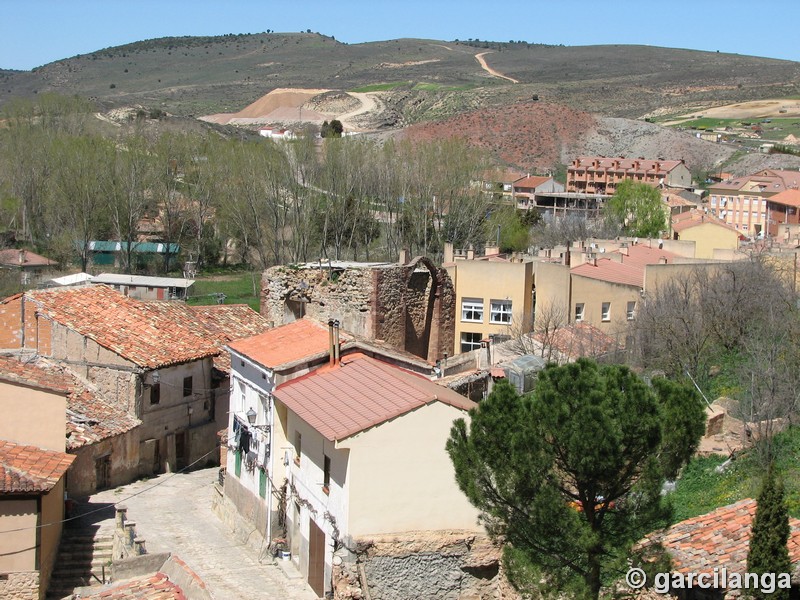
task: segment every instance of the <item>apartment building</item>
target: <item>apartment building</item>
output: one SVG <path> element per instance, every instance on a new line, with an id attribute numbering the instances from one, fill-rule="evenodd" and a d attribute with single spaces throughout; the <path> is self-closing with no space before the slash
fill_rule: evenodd
<path id="1" fill-rule="evenodd" d="M 648 160 L 643 158 L 631 159 L 622 157 L 610 158 L 598 156 L 576 157 L 568 167 L 566 192 L 613 195 L 619 182 L 629 179 L 656 187 L 669 188 L 689 188 L 691 184 L 691 175 L 683 160 Z"/>
<path id="2" fill-rule="evenodd" d="M 800 172 L 769 169 L 765 169 L 755 174 L 734 178 L 714 184 L 709 189 L 709 212 L 742 233 L 749 236 L 759 236 L 767 231 L 768 219 L 768 200 L 786 190 L 797 190 L 800 186 Z"/>

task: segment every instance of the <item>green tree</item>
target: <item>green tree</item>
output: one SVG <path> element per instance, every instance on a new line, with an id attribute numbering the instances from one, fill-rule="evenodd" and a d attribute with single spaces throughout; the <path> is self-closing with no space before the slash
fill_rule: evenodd
<path id="1" fill-rule="evenodd" d="M 664 479 L 673 478 L 697 448 L 704 426 L 704 411 L 692 388 L 658 378 L 652 387 L 623 365 L 600 365 L 585 358 L 573 364 L 546 367 L 539 375 L 534 392 L 521 398 L 509 384 L 499 383 L 489 397 L 470 413 L 471 421 L 457 420 L 446 446 L 454 465 L 458 486 L 478 509 L 489 534 L 503 539 L 513 548 L 514 562 L 522 562 L 546 575 L 547 583 L 561 590 L 576 589 L 590 598 L 597 598 L 603 580 L 639 537 L 662 521 L 665 509 L 659 495 Z"/>
<path id="2" fill-rule="evenodd" d="M 756 513 L 752 525 L 747 563 L 747 572 L 760 574 L 769 573 L 775 574 L 777 587 L 779 574 L 793 572 L 787 546 L 790 530 L 787 508 L 784 497 L 784 488 L 782 482 L 775 473 L 774 467 L 770 465 L 758 499 Z M 789 589 L 776 588 L 773 594 L 767 594 L 760 590 L 753 590 L 752 595 L 757 598 L 780 600 L 789 600 Z"/>
<path id="3" fill-rule="evenodd" d="M 658 237 L 667 227 L 665 207 L 658 190 L 646 184 L 626 179 L 619 184 L 615 193 L 605 206 L 606 219 L 619 226 L 626 235 L 653 238 Z"/>

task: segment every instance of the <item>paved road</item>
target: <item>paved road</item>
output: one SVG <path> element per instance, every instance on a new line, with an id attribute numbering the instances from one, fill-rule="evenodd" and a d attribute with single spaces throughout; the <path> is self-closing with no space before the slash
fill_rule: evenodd
<path id="1" fill-rule="evenodd" d="M 217 468 L 199 470 L 185 474 L 166 474 L 118 488 L 99 492 L 90 498 L 91 504 L 122 503 L 128 507 L 128 518 L 136 522 L 137 533 L 146 539 L 146 546 L 149 552 L 171 552 L 181 558 L 203 579 L 214 598 L 218 600 L 262 599 L 267 600 L 314 600 L 316 596 L 300 577 L 291 578 L 266 555 L 259 560 L 259 553 L 235 540 L 228 529 L 211 510 Z M 101 529 L 113 529 L 113 510 L 108 510 L 109 517 L 101 525 Z"/>

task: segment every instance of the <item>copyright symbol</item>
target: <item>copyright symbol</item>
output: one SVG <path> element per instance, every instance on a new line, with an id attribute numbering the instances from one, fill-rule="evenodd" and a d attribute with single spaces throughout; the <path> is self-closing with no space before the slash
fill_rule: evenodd
<path id="1" fill-rule="evenodd" d="M 641 589 L 646 583 L 646 573 L 640 568 L 633 567 L 629 569 L 627 573 L 625 578 L 627 583 L 630 588 L 635 589 Z"/>

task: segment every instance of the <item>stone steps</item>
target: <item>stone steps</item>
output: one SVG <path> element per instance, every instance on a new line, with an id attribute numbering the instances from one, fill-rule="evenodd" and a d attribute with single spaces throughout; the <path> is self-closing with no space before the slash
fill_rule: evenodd
<path id="1" fill-rule="evenodd" d="M 46 599 L 53 600 L 71 597 L 75 588 L 88 586 L 101 587 L 105 570 L 105 579 L 110 577 L 113 554 L 113 542 L 111 536 L 74 529 L 64 528 L 58 554 L 51 576 Z"/>

